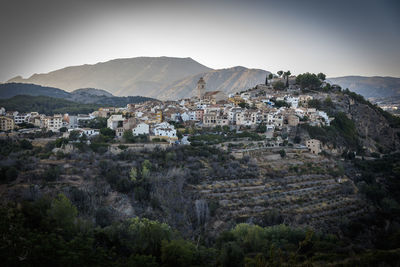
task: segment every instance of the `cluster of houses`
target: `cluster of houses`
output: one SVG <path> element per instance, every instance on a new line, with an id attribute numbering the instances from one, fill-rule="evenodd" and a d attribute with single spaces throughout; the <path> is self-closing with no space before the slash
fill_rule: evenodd
<path id="1" fill-rule="evenodd" d="M 107 127 L 114 130 L 117 138 L 121 138 L 126 131 L 132 131 L 132 135 L 148 135 L 152 139 L 157 138 L 166 140 L 175 143 L 178 139 L 177 131 L 174 126 L 175 122 L 186 126 L 207 127 L 225 126 L 235 130 L 254 129 L 261 125 L 265 125 L 266 132 L 272 133 L 276 130 L 289 130 L 301 123 L 305 123 L 315 126 L 329 126 L 332 119 L 324 112 L 308 106 L 308 102 L 313 99 L 312 95 L 301 94 L 301 90 L 294 84 L 294 80 L 291 76 L 288 90 L 274 90 L 273 85 L 259 85 L 252 89 L 239 93 L 228 95 L 220 91 L 207 91 L 205 82 L 202 77 L 198 82 L 195 96 L 177 101 L 153 101 L 137 104 L 129 104 L 125 107 L 121 108 L 114 107 L 102 108 L 90 114 L 82 114 L 74 116 L 58 114 L 48 116 L 34 112 L 26 113 L 10 112 L 0 108 L 0 131 L 10 131 L 20 124 L 25 123 L 31 123 L 36 127 L 56 132 L 65 126 L 69 131 L 76 130 L 89 137 L 99 134 L 99 129 L 81 128 L 82 122 L 91 120 L 97 117 L 107 118 Z M 316 140 L 308 146 L 313 147 L 313 151 L 321 152 L 315 148 L 320 147 Z"/>
<path id="2" fill-rule="evenodd" d="M 17 111 L 6 112 L 5 108 L 0 108 L 0 131 L 9 131 L 13 130 L 18 126 L 24 124 L 31 124 L 38 128 L 45 128 L 52 131 L 56 132 L 64 126 L 64 116 L 60 114 L 56 114 L 52 116 L 47 116 L 43 114 L 39 114 L 38 112 L 20 113 Z"/>

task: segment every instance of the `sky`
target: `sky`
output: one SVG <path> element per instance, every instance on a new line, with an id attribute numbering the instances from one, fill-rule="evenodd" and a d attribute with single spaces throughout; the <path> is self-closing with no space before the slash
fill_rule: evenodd
<path id="1" fill-rule="evenodd" d="M 280 70 L 289 70 L 294 74 L 306 72 L 323 72 L 329 77 L 352 75 L 400 77 L 400 1 L 396 0 L 282 0 L 278 1 L 260 0 L 213 0 L 192 1 L 164 0 L 131 1 L 123 0 L 0 0 L 0 83 L 21 74 L 25 79 L 35 73 L 44 73 L 69 66 L 102 62 L 117 58 L 148 56 L 190 57 L 204 65 L 216 69 L 238 66 L 263 69 L 273 72 Z"/>

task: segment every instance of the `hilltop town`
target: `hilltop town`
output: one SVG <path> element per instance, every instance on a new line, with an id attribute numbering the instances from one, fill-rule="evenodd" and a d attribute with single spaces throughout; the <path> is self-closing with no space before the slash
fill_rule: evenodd
<path id="1" fill-rule="evenodd" d="M 1 125 L 2 137 L 11 137 L 20 135 L 37 134 L 47 131 L 55 133 L 61 132 L 63 138 L 69 138 L 71 133 L 85 139 L 90 144 L 90 138 L 100 134 L 101 129 L 95 127 L 91 121 L 100 121 L 104 123 L 95 125 L 111 130 L 115 135 L 115 142 L 131 143 L 146 142 L 162 142 L 170 144 L 186 144 L 202 142 L 207 133 L 219 134 L 226 139 L 231 147 L 242 148 L 248 147 L 254 144 L 233 141 L 233 139 L 239 140 L 241 136 L 250 135 L 244 139 L 257 141 L 257 147 L 284 147 L 289 146 L 306 147 L 314 154 L 322 153 L 322 145 L 320 140 L 309 138 L 305 140 L 300 137 L 297 129 L 299 125 L 307 125 L 315 127 L 329 126 L 335 118 L 315 105 L 322 103 L 333 105 L 331 94 L 335 92 L 340 93 L 341 87 L 324 82 L 325 76 L 321 73 L 315 81 L 318 87 L 311 83 L 312 88 L 302 88 L 300 84 L 296 83 L 296 77 L 285 73 L 280 73 L 266 78 L 266 83 L 244 91 L 229 95 L 219 91 L 211 91 L 202 77 L 198 82 L 195 97 L 173 101 L 152 101 L 136 104 L 129 104 L 125 107 L 112 107 L 102 108 L 89 114 L 79 114 L 74 116 L 66 114 L 56 114 L 49 116 L 35 112 L 23 113 L 1 109 Z M 228 139 L 226 132 L 231 133 Z"/>

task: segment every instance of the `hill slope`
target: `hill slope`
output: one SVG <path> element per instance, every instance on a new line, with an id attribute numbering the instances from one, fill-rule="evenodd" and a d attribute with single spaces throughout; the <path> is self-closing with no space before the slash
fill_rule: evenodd
<path id="1" fill-rule="evenodd" d="M 17 76 L 7 82 L 31 83 L 60 88 L 64 90 L 71 91 L 78 88 L 102 88 L 118 96 L 137 95 L 156 96 L 160 88 L 172 82 L 194 74 L 210 71 L 211 69 L 189 58 L 153 57 L 136 57 L 138 58 L 117 59 L 92 65 L 71 66 L 44 74 L 35 74 L 27 79 Z"/>
<path id="2" fill-rule="evenodd" d="M 58 98 L 65 98 L 63 99 L 69 98 L 71 94 L 63 90 L 57 88 L 51 87 L 44 87 L 39 85 L 31 84 L 9 83 L 0 84 L 0 99 L 5 98 L 9 98 L 13 97 L 17 95 L 43 96 Z"/>
<path id="3" fill-rule="evenodd" d="M 266 75 L 270 72 L 259 69 L 249 69 L 239 66 L 237 67 L 210 71 L 205 73 L 196 74 L 174 82 L 161 89 L 161 94 L 157 97 L 160 99 L 176 99 L 194 96 L 197 84 L 200 77 L 203 77 L 206 82 L 207 90 L 208 91 L 218 90 L 223 91 L 228 94 L 236 92 L 253 87 L 256 85 L 264 82 Z"/>
<path id="4" fill-rule="evenodd" d="M 44 96 L 63 99 L 85 104 L 97 104 L 114 106 L 118 106 L 120 107 L 125 106 L 129 103 L 138 103 L 156 99 L 140 96 L 118 97 L 114 96 L 105 90 L 90 88 L 77 89 L 70 93 L 60 89 L 51 87 L 45 87 L 33 84 L 15 83 L 6 83 L 4 84 L 0 84 L 0 99 L 5 99 L 20 95 L 31 96 Z"/>
<path id="5" fill-rule="evenodd" d="M 400 96 L 400 78 L 390 77 L 382 77 L 376 76 L 372 77 L 354 76 L 346 76 L 340 77 L 330 78 L 327 80 L 335 84 L 339 84 L 343 88 L 348 88 L 352 91 L 362 95 L 366 98 L 373 97 L 381 97 Z"/>
<path id="6" fill-rule="evenodd" d="M 18 111 L 22 113 L 27 112 L 38 112 L 42 114 L 50 115 L 58 113 L 67 113 L 71 115 L 76 114 L 93 112 L 103 105 L 97 104 L 86 104 L 74 102 L 63 99 L 44 96 L 38 96 L 18 95 L 8 99 L 0 99 L 0 106 L 10 111 Z"/>

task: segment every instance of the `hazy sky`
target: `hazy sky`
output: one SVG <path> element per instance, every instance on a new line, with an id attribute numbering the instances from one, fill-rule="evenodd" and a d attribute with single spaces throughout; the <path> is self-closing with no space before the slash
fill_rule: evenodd
<path id="1" fill-rule="evenodd" d="M 289 70 L 295 74 L 305 72 L 325 72 L 328 76 L 359 75 L 379 75 L 400 77 L 400 0 L 335 0 L 247 1 L 183 1 L 165 0 L 161 1 L 93 0 L 0 0 L 0 82 L 17 75 L 27 77 L 35 73 L 41 73 L 72 65 L 91 64 L 117 58 L 144 56 L 161 56 L 190 57 L 211 68 L 225 68 L 239 65 L 251 68 L 260 68 L 275 72 L 280 69 Z"/>

